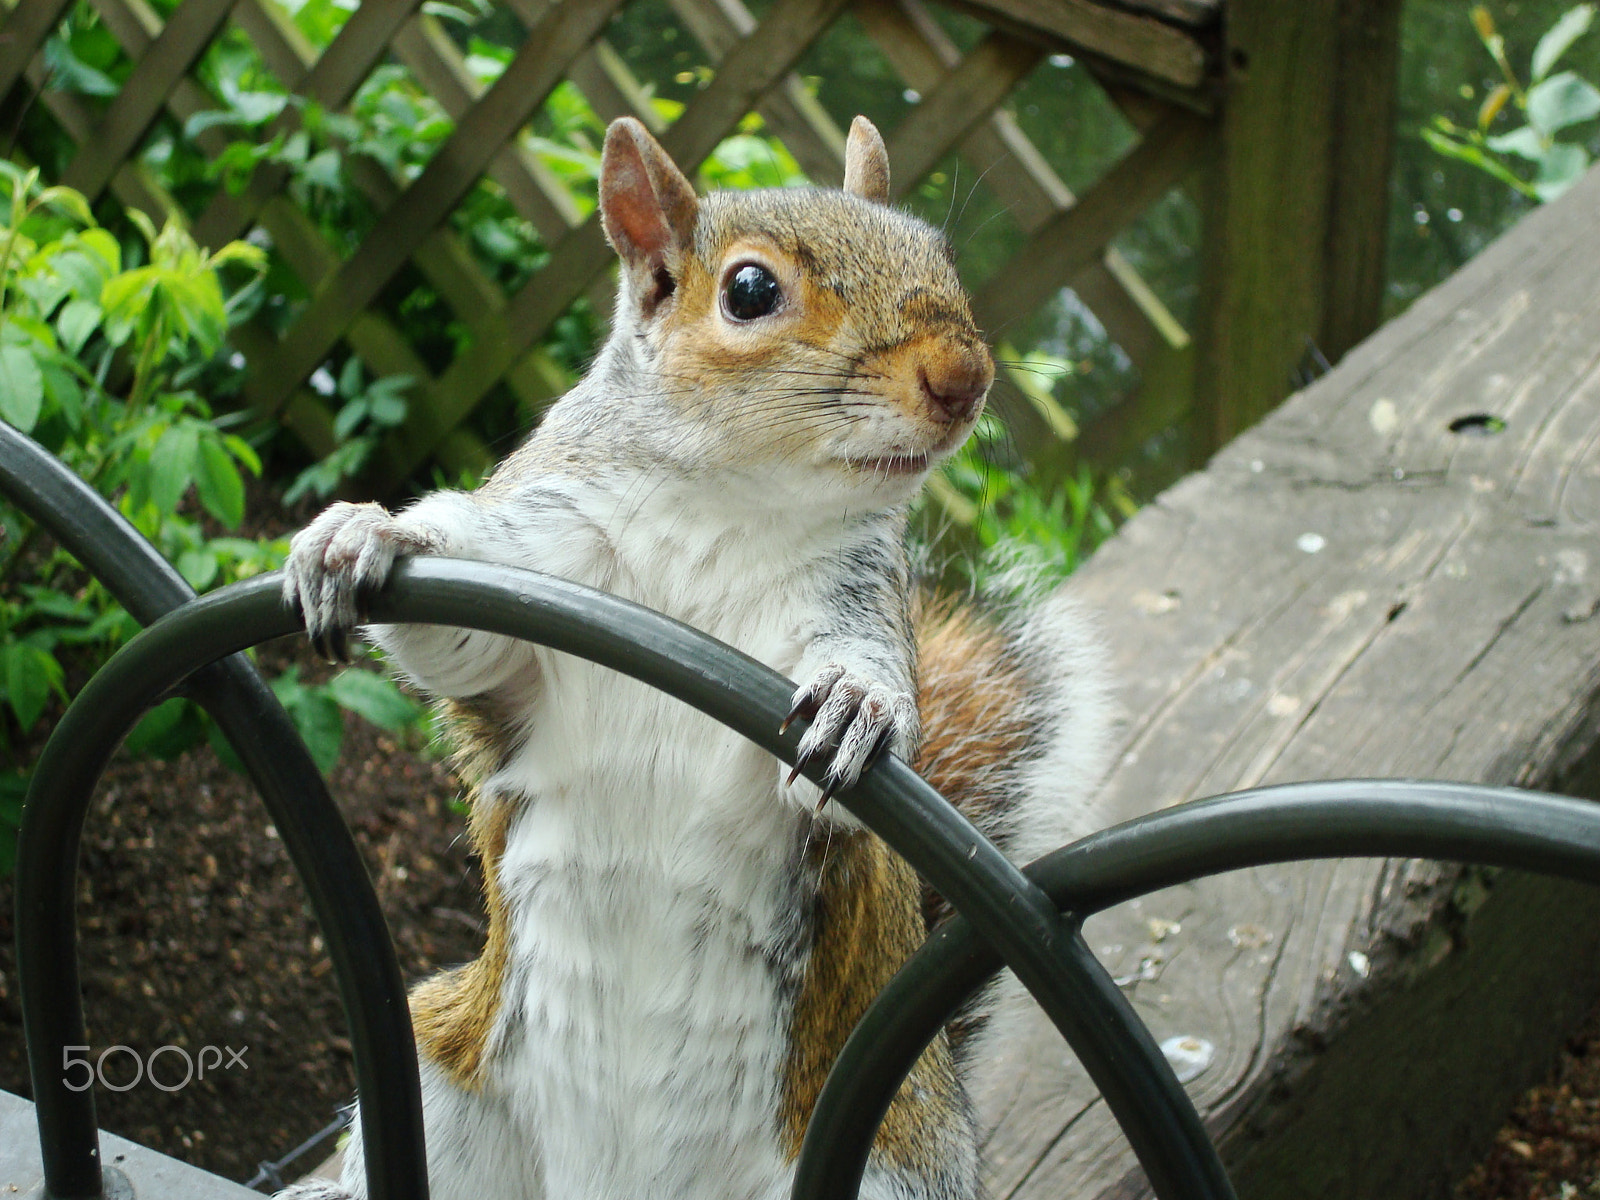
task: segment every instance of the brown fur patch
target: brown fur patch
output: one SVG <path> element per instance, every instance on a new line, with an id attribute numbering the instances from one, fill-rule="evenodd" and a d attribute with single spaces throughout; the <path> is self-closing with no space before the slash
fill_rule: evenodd
<path id="1" fill-rule="evenodd" d="M 475 803 L 470 824 L 471 837 L 481 857 L 489 922 L 485 949 L 478 959 L 460 968 L 441 973 L 417 985 L 410 993 L 410 1009 L 419 1052 L 442 1069 L 458 1087 L 471 1091 L 481 1087 L 485 1052 L 499 1007 L 509 959 L 509 927 L 498 875 L 513 809 L 509 802 L 479 798 Z"/>
<path id="2" fill-rule="evenodd" d="M 831 837 L 817 836 L 808 849 L 808 866 L 817 872 L 819 887 L 814 910 L 814 942 L 791 1020 L 789 1054 L 785 1064 L 779 1114 L 781 1144 L 791 1160 L 798 1155 L 806 1127 L 827 1074 L 849 1034 L 874 998 L 926 935 L 917 901 L 918 883 L 912 868 L 869 831 L 834 832 Z M 959 1109 L 959 1089 L 947 1040 L 942 1033 L 921 1056 L 892 1103 L 875 1141 L 875 1152 L 897 1166 L 923 1165 L 936 1146 L 926 1133 Z"/>
<path id="3" fill-rule="evenodd" d="M 973 608 L 944 599 L 920 599 L 912 618 L 920 654 L 918 702 L 923 724 L 923 738 L 915 766 L 919 773 L 987 835 L 1003 834 L 1009 800 L 1007 771 L 1029 748 L 1034 732 L 1028 702 L 1030 683 L 1002 633 Z M 946 902 L 930 893 L 928 916 L 930 926 L 949 913 Z"/>
<path id="4" fill-rule="evenodd" d="M 872 833 L 834 833 L 830 839 L 816 838 L 809 852 L 819 883 L 812 948 L 792 1017 L 780 1116 L 785 1149 L 796 1156 L 822 1083 L 855 1025 L 881 989 L 924 940 L 930 924 L 950 911 L 944 901 L 923 886 L 909 866 Z M 1032 731 L 1026 705 L 1027 682 L 1002 633 L 971 608 L 947 600 L 919 601 L 913 614 L 919 653 L 919 702 L 925 734 L 916 766 L 927 779 L 981 828 L 990 833 L 1004 817 L 1006 770 L 1028 748 Z M 951 1038 L 942 1033 L 927 1049 L 896 1096 L 875 1141 L 875 1153 L 894 1164 L 911 1167 L 924 1163 L 936 1144 L 927 1134 L 959 1106 Z"/>

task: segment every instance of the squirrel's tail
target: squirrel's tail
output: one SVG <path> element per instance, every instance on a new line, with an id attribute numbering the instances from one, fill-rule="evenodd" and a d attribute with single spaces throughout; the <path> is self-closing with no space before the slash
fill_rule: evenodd
<path id="1" fill-rule="evenodd" d="M 919 693 L 924 737 L 916 765 L 923 775 L 1020 866 L 1103 825 L 1092 804 L 1093 793 L 1109 765 L 1114 710 L 1105 651 L 1093 616 L 1059 587 L 1038 600 L 1011 605 L 992 619 L 970 606 L 925 599 L 915 616 L 921 659 Z M 1000 985 L 987 990 L 951 1024 L 952 1043 L 962 1061 L 975 1064 L 990 1058 L 990 1039 L 1011 1039 L 1017 1021 L 1031 1026 L 1031 1000 L 1007 971 Z M 930 926 L 950 912 L 943 898 L 927 890 L 923 903 Z"/>
<path id="2" fill-rule="evenodd" d="M 973 607 L 945 599 L 923 599 L 914 615 L 920 654 L 919 697 L 924 733 L 916 768 L 1015 862 L 1023 864 L 1098 828 L 1090 797 L 1108 765 L 1113 708 L 1104 653 L 1095 621 L 1083 607 L 1059 589 L 1034 602 L 1014 606 L 994 618 Z M 948 911 L 936 897 L 928 902 L 930 923 Z"/>

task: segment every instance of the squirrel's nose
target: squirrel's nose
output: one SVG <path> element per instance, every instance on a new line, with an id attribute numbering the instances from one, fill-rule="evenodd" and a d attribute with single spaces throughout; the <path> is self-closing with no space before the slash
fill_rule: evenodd
<path id="1" fill-rule="evenodd" d="M 921 367 L 921 384 L 923 393 L 935 418 L 946 423 L 953 423 L 971 418 L 992 382 L 993 368 L 987 355 L 965 353 L 942 355 Z"/>

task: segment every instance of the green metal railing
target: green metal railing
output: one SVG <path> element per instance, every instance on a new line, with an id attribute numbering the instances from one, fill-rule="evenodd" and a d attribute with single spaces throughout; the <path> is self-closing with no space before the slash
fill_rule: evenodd
<path id="1" fill-rule="evenodd" d="M 958 910 L 889 984 L 850 1039 L 824 1088 L 802 1149 L 794 1193 L 797 1200 L 836 1200 L 856 1194 L 878 1123 L 913 1062 L 954 1009 L 1003 964 L 1011 967 L 1049 1015 L 1100 1089 L 1161 1199 L 1225 1200 L 1234 1191 L 1191 1103 L 1144 1025 L 1080 936 L 1081 920 L 1110 904 L 1206 874 L 1269 862 L 1328 856 L 1426 856 L 1524 868 L 1589 882 L 1600 881 L 1600 815 L 1586 802 L 1516 790 L 1402 781 L 1349 781 L 1263 789 L 1166 810 L 1093 835 L 1020 871 L 904 763 L 886 757 L 838 799 L 909 861 Z M 174 603 L 91 680 L 63 717 L 37 765 L 18 847 L 19 980 L 49 1194 L 62 1200 L 101 1195 L 92 1097 L 61 1086 L 61 1047 L 83 1042 L 72 908 L 78 840 L 94 786 L 115 747 L 147 707 L 181 686 L 206 702 L 255 775 L 322 922 L 352 1027 L 370 1194 L 375 1199 L 426 1197 L 415 1052 L 394 961 L 369 883 L 319 777 L 315 777 L 283 715 L 237 652 L 300 627 L 272 575 L 178 602 L 170 578 L 161 587 Z M 684 700 L 791 764 L 802 729 L 779 733 L 793 685 L 753 659 L 665 616 L 567 581 L 504 567 L 436 559 L 404 561 L 369 610 L 374 622 L 446 624 L 523 638 L 614 668 Z M 133 551 L 71 546 L 92 572 L 124 572 L 131 592 L 152 587 L 159 570 Z M 12 493 L 46 465 L 32 460 L 19 472 L 14 435 L 0 439 L 0 488 Z M 136 538 L 123 526 L 103 523 L 74 537 Z M 147 595 L 135 615 L 155 615 Z"/>

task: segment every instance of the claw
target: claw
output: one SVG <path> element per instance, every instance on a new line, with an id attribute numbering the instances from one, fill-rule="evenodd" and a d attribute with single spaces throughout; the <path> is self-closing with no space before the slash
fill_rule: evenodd
<path id="1" fill-rule="evenodd" d="M 311 639 L 312 648 L 317 655 L 326 661 L 334 663 L 349 663 L 348 642 L 343 628 L 331 627 Z"/>
<path id="2" fill-rule="evenodd" d="M 831 779 L 823 789 L 815 811 L 820 814 L 839 789 L 839 783 L 838 779 Z"/>
<path id="3" fill-rule="evenodd" d="M 808 752 L 798 756 L 792 770 L 786 780 L 785 786 L 792 786 L 806 768 L 812 764 L 818 756 L 816 752 Z"/>
<path id="4" fill-rule="evenodd" d="M 779 731 L 780 735 L 786 732 L 795 720 L 803 718 L 809 720 L 814 718 L 820 710 L 824 697 L 816 693 L 815 689 L 807 687 L 797 696 L 791 709 L 781 723 Z"/>

